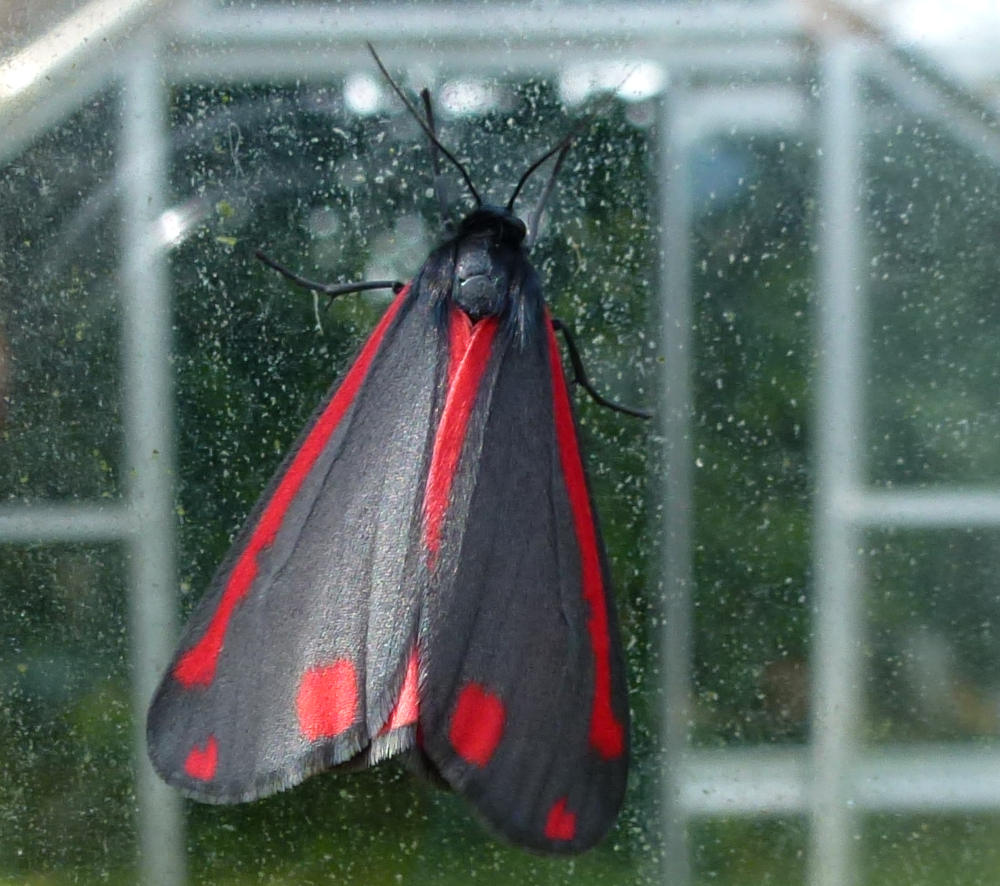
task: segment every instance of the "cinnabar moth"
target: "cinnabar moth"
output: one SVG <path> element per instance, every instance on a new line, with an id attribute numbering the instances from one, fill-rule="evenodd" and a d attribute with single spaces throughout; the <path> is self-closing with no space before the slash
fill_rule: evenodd
<path id="1" fill-rule="evenodd" d="M 541 160 L 526 172 L 506 207 L 483 205 L 463 168 L 437 141 L 426 91 L 424 120 L 381 68 L 430 138 L 433 159 L 441 150 L 463 174 L 477 205 L 396 296 L 340 383 L 334 385 L 264 493 L 193 615 L 152 703 L 147 723 L 150 758 L 163 778 L 197 800 L 220 803 L 254 800 L 341 764 L 366 765 L 402 752 L 467 798 L 495 830 L 514 843 L 545 852 L 579 852 L 607 833 L 623 800 L 629 750 L 629 709 L 622 653 L 602 542 L 587 485 L 553 321 L 526 253 L 570 136 L 544 157 L 558 156 L 529 227 L 513 213 L 514 198 Z M 567 337 L 576 377 L 593 395 L 571 340 Z M 362 288 L 348 283 L 334 293 Z"/>

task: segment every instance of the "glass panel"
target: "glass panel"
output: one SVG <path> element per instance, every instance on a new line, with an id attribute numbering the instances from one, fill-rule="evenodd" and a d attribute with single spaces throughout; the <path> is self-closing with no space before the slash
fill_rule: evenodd
<path id="1" fill-rule="evenodd" d="M 995 444 L 1000 433 L 1000 367 L 996 336 L 1000 313 L 995 287 L 998 273 L 996 207 L 1000 201 L 1000 170 L 945 129 L 874 90 L 869 117 L 872 127 L 865 144 L 868 173 L 864 219 L 870 265 L 866 273 L 870 297 L 870 379 L 865 391 L 868 401 L 871 479 L 880 486 L 939 483 L 997 483 L 1000 479 L 1000 448 Z"/>
<path id="2" fill-rule="evenodd" d="M 984 740 L 1000 734 L 1000 597 L 996 582 L 1000 532 L 965 530 L 932 532 L 870 532 L 867 546 L 870 586 L 867 609 L 871 633 L 868 649 L 868 694 L 870 738 L 876 741 Z"/>
<path id="3" fill-rule="evenodd" d="M 12 882 L 71 882 L 62 878 L 72 871 L 74 882 L 134 882 L 134 802 L 131 755 L 133 747 L 123 558 L 118 547 L 61 546 L 32 548 L 0 547 L 0 711 L 0 820 L 4 836 L 0 843 L 0 876 Z"/>
<path id="4" fill-rule="evenodd" d="M 776 139 L 723 137 L 699 145 L 693 158 L 691 185 L 695 207 L 693 255 L 696 364 L 694 434 L 696 523 L 695 556 L 695 741 L 700 744 L 802 741 L 808 714 L 807 637 L 810 625 L 806 597 L 810 559 L 809 532 L 811 497 L 806 451 L 811 402 L 807 380 L 811 361 L 811 291 L 814 284 L 811 240 L 814 222 L 812 149 L 806 144 Z"/>
<path id="5" fill-rule="evenodd" d="M 693 861 L 693 885 L 698 886 L 768 886 L 775 884 L 794 886 L 805 883 L 805 854 L 808 832 L 803 819 L 736 819 L 699 823 L 691 827 L 690 833 Z"/>
<path id="6" fill-rule="evenodd" d="M 872 816 L 865 821 L 863 839 L 863 883 L 873 886 L 982 886 L 999 881 L 1000 868 L 1000 817 L 991 814 L 940 816 L 886 815 Z"/>
<path id="7" fill-rule="evenodd" d="M 0 277 L 4 280 L 0 313 L 0 500 L 27 501 L 102 498 L 116 495 L 119 489 L 120 437 L 119 317 L 115 246 L 118 237 L 115 192 L 115 100 L 102 96 L 49 132 L 0 172 L 5 208 L 0 225 Z"/>
<path id="8" fill-rule="evenodd" d="M 202 883 L 274 881 L 281 882 L 335 881 L 346 884 L 428 883 L 461 886 L 476 872 L 497 884 L 535 884 L 610 883 L 635 884 L 655 882 L 658 852 L 644 850 L 641 836 L 631 831 L 635 826 L 622 827 L 601 847 L 575 859 L 545 858 L 496 842 L 472 817 L 466 801 L 423 784 L 392 762 L 358 773 L 321 775 L 290 791 L 249 806 L 213 807 L 191 804 L 192 882 Z"/>
<path id="9" fill-rule="evenodd" d="M 425 137 L 368 64 L 342 78 L 193 82 L 182 40 L 161 69 L 169 102 L 170 175 L 161 225 L 169 233 L 177 403 L 181 608 L 189 613 L 274 470 L 387 303 L 386 293 L 355 295 L 328 304 L 295 288 L 253 259 L 255 247 L 316 280 L 409 279 L 442 234 Z M 741 58 L 781 58 L 794 41 L 784 30 L 778 39 L 706 34 L 727 50 L 721 68 L 693 39 L 676 70 L 699 106 L 677 128 L 718 126 L 698 140 L 685 167 L 693 198 L 695 542 L 692 740 L 699 746 L 804 742 L 809 714 L 811 435 L 815 272 L 817 150 L 813 139 L 773 135 L 792 121 L 773 108 L 752 123 L 738 91 L 760 75 L 734 69 Z M 601 408 L 576 391 L 581 437 L 608 548 L 629 664 L 635 757 L 624 813 L 605 843 L 580 859 L 544 859 L 498 843 L 461 798 L 431 789 L 391 762 L 368 771 L 324 774 L 276 797 L 239 807 L 186 806 L 193 883 L 261 881 L 616 883 L 661 882 L 658 640 L 662 610 L 657 551 L 663 508 L 650 425 Z M 996 484 L 997 460 L 995 208 L 1000 177 L 960 136 L 870 84 L 866 99 L 866 197 L 857 214 L 866 236 L 868 266 L 866 479 L 881 487 L 947 482 Z M 121 481 L 116 102 L 100 94 L 0 169 L 0 503 L 117 498 Z M 123 558 L 118 547 L 0 548 L 1 699 L 0 879 L 133 883 L 135 849 L 131 722 Z M 653 103 L 572 105 L 557 81 L 449 72 L 442 63 L 400 76 L 409 92 L 427 83 L 437 97 L 441 135 L 489 199 L 503 204 L 527 165 L 585 119 L 559 180 L 534 258 L 554 312 L 575 331 L 590 377 L 603 394 L 655 410 L 659 340 L 650 308 L 657 287 L 658 109 Z M 872 742 L 991 742 L 998 728 L 993 588 L 998 531 L 882 532 L 865 536 L 867 737 Z M 870 882 L 995 882 L 995 817 L 946 817 L 872 816 L 858 833 Z M 694 882 L 802 883 L 808 840 L 805 820 L 761 817 L 690 825 Z M 251 54 L 267 63 L 270 49 L 252 41 L 226 50 L 232 66 Z M 544 171 L 530 180 L 517 208 L 526 213 L 544 189 Z M 776 82 L 808 94 L 811 71 L 797 67 Z M 449 198 L 469 208 L 468 190 L 445 163 Z M 220 0 L 216 14 L 254 12 L 240 0 Z M 195 63 L 207 70 L 216 48 L 202 43 Z M 393 71 L 409 68 L 401 48 L 385 58 Z"/>

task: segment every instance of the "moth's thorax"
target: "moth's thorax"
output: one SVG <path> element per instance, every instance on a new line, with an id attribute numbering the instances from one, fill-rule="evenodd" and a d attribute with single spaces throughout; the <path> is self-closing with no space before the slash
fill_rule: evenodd
<path id="1" fill-rule="evenodd" d="M 454 242 L 454 261 L 451 285 L 451 299 L 475 321 L 487 316 L 505 314 L 512 293 L 518 291 L 520 281 L 527 259 L 523 245 L 526 229 L 524 223 L 510 211 L 499 207 L 483 206 L 473 212 L 462 221 Z"/>

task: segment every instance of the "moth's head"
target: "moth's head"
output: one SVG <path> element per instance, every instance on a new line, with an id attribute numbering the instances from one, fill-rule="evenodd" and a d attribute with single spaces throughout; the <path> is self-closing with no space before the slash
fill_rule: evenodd
<path id="1" fill-rule="evenodd" d="M 459 239 L 469 238 L 486 239 L 498 244 L 502 244 L 519 249 L 527 233 L 527 225 L 509 208 L 488 204 L 483 204 L 472 211 L 460 222 L 457 233 Z"/>
<path id="2" fill-rule="evenodd" d="M 523 245 L 527 231 L 526 224 L 509 209 L 486 204 L 476 208 L 460 222 L 454 241 L 455 254 L 451 297 L 473 320 L 502 313 L 516 278 L 521 275 L 523 264 Z"/>

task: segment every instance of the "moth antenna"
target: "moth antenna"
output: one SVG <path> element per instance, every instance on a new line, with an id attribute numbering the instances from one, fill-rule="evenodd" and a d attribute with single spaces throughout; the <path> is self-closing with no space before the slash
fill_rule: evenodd
<path id="1" fill-rule="evenodd" d="M 529 166 L 518 182 L 506 206 L 507 211 L 512 211 L 515 202 L 524 186 L 533 173 L 553 155 L 558 154 L 554 168 L 545 186 L 540 200 L 532 214 L 528 230 L 529 246 L 532 238 L 536 236 L 540 219 L 555 183 L 555 179 L 574 138 L 596 118 L 613 100 L 619 91 L 635 70 L 634 65 L 626 74 L 614 89 L 606 93 L 592 110 L 558 143 Z"/>
<path id="2" fill-rule="evenodd" d="M 434 180 L 434 187 L 435 195 L 439 205 L 439 209 L 445 228 L 451 233 L 453 226 L 445 193 L 443 179 L 441 172 L 438 151 L 438 143 L 435 136 L 429 140 L 431 161 Z M 436 129 L 430 93 L 425 87 L 421 92 L 421 97 L 424 107 L 426 120 L 431 131 L 436 136 Z"/>
<path id="3" fill-rule="evenodd" d="M 567 150 L 580 127 L 578 125 L 566 136 L 562 140 L 531 164 L 525 172 L 523 173 L 506 205 L 508 211 L 513 211 L 513 206 L 523 187 L 534 172 L 546 161 L 555 154 L 560 151 L 564 152 Z"/>
<path id="4" fill-rule="evenodd" d="M 542 216 L 553 189 L 557 177 L 571 146 L 571 141 L 565 141 L 558 155 L 538 201 L 527 222 L 526 247 L 530 249 L 536 241 L 539 233 Z"/>
<path id="5" fill-rule="evenodd" d="M 388 83 L 412 116 L 424 131 L 432 143 L 455 167 L 459 171 L 475 201 L 477 208 L 483 204 L 481 198 L 465 168 L 449 150 L 443 146 L 436 136 L 431 125 L 424 120 L 402 90 L 389 73 L 370 42 L 366 44 L 378 67 Z"/>

